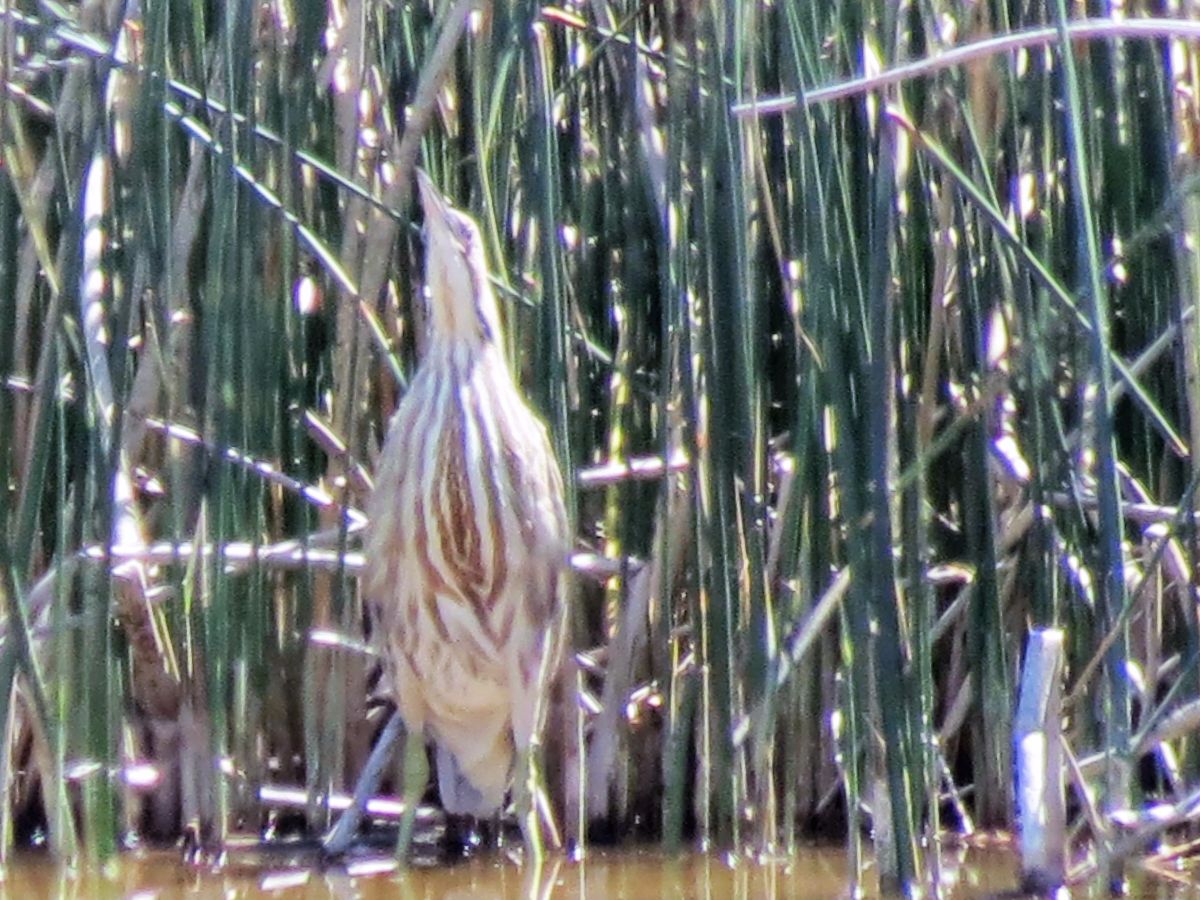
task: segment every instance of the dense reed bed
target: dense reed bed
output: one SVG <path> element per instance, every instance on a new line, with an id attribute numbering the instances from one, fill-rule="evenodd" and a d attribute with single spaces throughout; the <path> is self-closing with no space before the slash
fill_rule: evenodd
<path id="1" fill-rule="evenodd" d="M 1186 856 L 1200 785 L 1196 498 L 1200 433 L 1198 21 L 1160 18 L 1160 5 L 972 2 L 378 2 L 27 2 L 0 3 L 0 589 L 5 625 L 0 657 L 4 853 L 33 836 L 64 856 L 106 857 L 131 840 L 191 838 L 213 847 L 232 833 L 325 829 L 329 798 L 351 787 L 382 717 L 355 579 L 364 507 L 382 431 L 423 349 L 421 242 L 413 216 L 412 169 L 418 164 L 483 224 L 518 378 L 552 427 L 579 533 L 573 639 L 579 660 L 580 798 L 595 837 L 782 852 L 810 832 L 847 840 L 853 876 L 873 852 L 885 883 L 911 887 L 929 876 L 937 839 L 1012 824 L 1012 718 L 1025 639 L 1032 626 L 1062 627 L 1072 847 L 1079 862 L 1115 874 L 1129 855 Z"/>

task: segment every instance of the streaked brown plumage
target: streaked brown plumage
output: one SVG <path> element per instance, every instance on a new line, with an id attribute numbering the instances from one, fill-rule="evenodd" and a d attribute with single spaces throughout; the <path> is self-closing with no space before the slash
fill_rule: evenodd
<path id="1" fill-rule="evenodd" d="M 430 329 L 425 355 L 391 422 L 377 472 L 365 549 L 364 590 L 373 610 L 399 711 L 410 733 L 424 734 L 436 743 L 439 784 L 447 812 L 486 816 L 499 809 L 514 768 L 514 751 L 526 751 L 539 729 L 550 674 L 557 666 L 563 634 L 563 582 L 569 537 L 560 470 L 542 421 L 528 408 L 510 373 L 501 344 L 501 324 L 477 226 L 468 216 L 450 207 L 423 171 L 417 176 L 425 218 L 426 266 Z"/>

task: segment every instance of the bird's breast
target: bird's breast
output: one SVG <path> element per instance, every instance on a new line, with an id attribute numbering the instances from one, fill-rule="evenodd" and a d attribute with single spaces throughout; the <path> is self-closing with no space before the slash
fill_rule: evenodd
<path id="1" fill-rule="evenodd" d="M 530 474 L 555 465 L 539 423 L 528 410 L 506 373 L 485 361 L 465 367 L 424 367 L 412 384 L 389 428 L 370 511 L 372 523 L 368 546 L 368 588 L 384 603 L 388 597 L 410 608 L 402 615 L 437 631 L 438 640 L 486 653 L 506 643 L 523 596 L 543 592 L 546 550 L 538 545 L 539 521 L 561 506 L 561 486 Z M 532 485 L 559 492 L 549 504 Z M 540 603 L 554 603 L 553 598 L 537 598 Z M 558 533 L 557 522 L 548 531 Z"/>

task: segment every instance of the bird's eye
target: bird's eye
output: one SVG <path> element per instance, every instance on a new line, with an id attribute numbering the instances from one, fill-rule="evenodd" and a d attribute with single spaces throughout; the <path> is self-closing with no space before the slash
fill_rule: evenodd
<path id="1" fill-rule="evenodd" d="M 473 224 L 463 216 L 455 215 L 452 220 L 455 237 L 465 250 L 469 249 L 476 241 L 476 230 Z"/>

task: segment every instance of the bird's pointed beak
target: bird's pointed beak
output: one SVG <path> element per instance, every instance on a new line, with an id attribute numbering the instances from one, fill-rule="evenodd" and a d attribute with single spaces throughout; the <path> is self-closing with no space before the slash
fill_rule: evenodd
<path id="1" fill-rule="evenodd" d="M 497 340 L 500 330 L 499 318 L 488 282 L 488 270 L 477 235 L 479 227 L 469 215 L 456 209 L 438 189 L 425 171 L 416 169 L 416 179 L 424 213 L 425 277 L 435 334 L 445 338 L 466 339 L 476 342 Z"/>
<path id="2" fill-rule="evenodd" d="M 418 188 L 427 228 L 436 224 L 445 224 L 446 218 L 447 202 L 426 171 L 417 167 L 416 173 Z"/>

